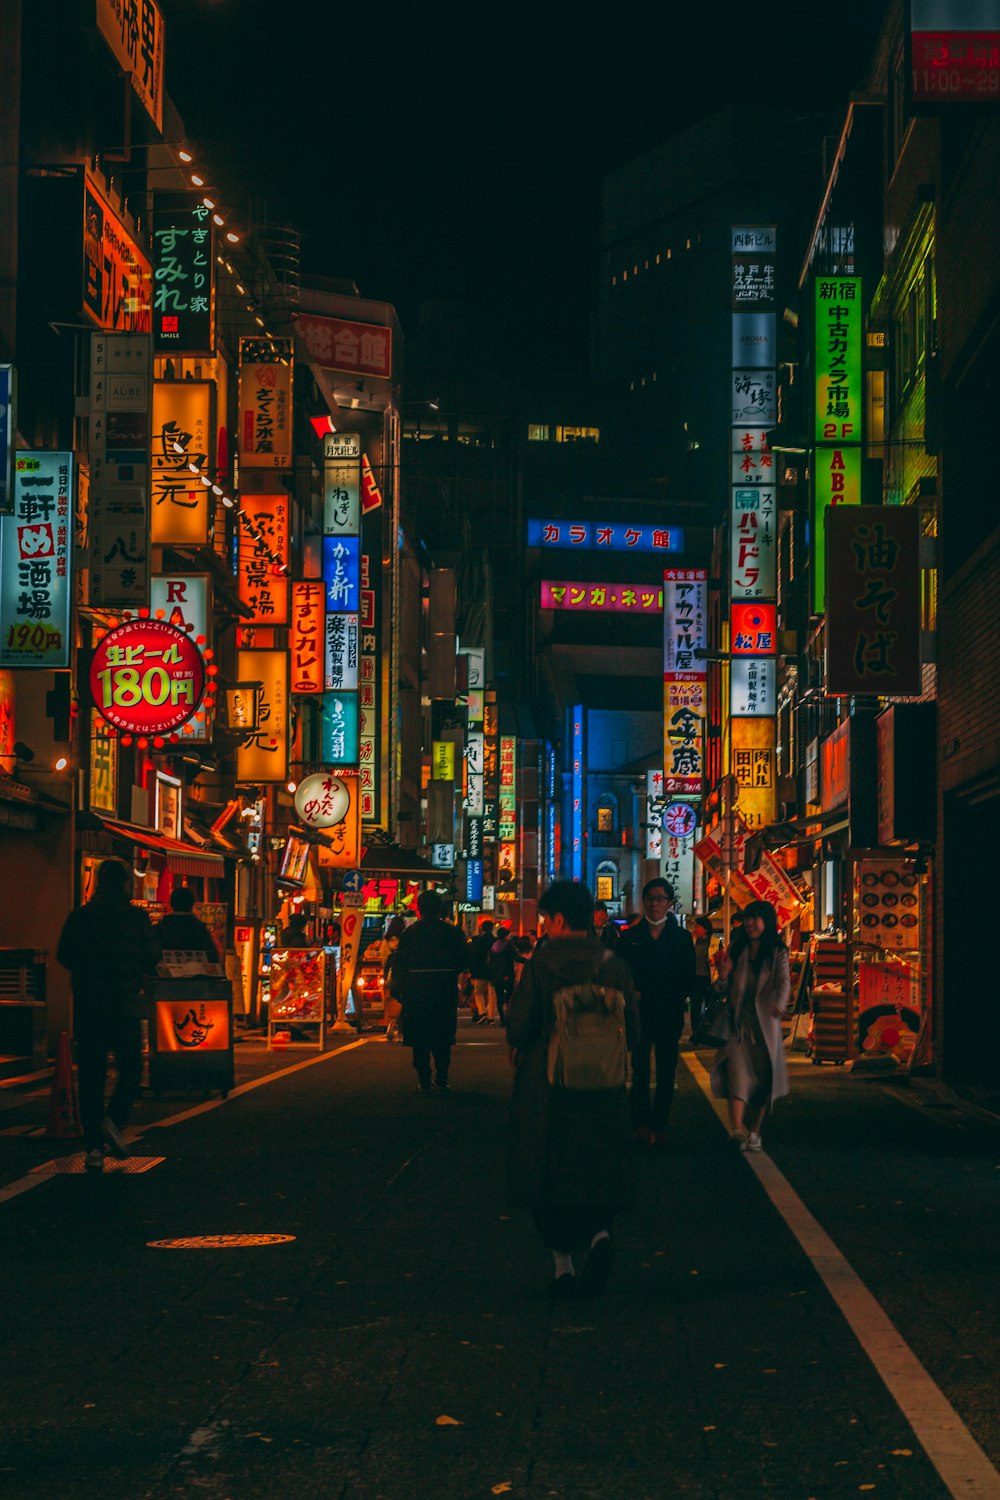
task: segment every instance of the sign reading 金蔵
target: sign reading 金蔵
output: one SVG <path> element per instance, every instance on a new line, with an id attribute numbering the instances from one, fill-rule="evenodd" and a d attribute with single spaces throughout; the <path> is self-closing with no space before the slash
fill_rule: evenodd
<path id="1" fill-rule="evenodd" d="M 920 655 L 920 514 L 916 506 L 855 506 L 829 509 L 826 514 L 828 587 L 827 610 L 828 666 L 826 696 L 869 693 L 881 696 L 919 696 L 923 690 Z"/>
<path id="2" fill-rule="evenodd" d="M 63 668 L 69 664 L 72 543 L 71 539 L 73 454 L 39 449 L 14 455 L 14 513 L 0 517 L 0 667 Z"/>
<path id="3" fill-rule="evenodd" d="M 647 524 L 629 525 L 624 523 L 584 522 L 529 519 L 527 523 L 527 545 L 531 547 L 575 548 L 581 550 L 593 550 L 649 552 L 666 551 L 677 553 L 684 551 L 684 533 L 682 528 Z"/>
<path id="4" fill-rule="evenodd" d="M 704 735 L 706 711 L 706 678 L 702 676 L 685 679 L 666 678 L 664 682 L 664 752 L 665 756 L 663 790 L 665 794 L 698 797 L 702 795 L 704 774 Z"/>

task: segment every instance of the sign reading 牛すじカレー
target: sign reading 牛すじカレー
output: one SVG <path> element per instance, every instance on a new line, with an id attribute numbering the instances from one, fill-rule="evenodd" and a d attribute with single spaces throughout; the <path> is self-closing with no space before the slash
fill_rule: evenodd
<path id="1" fill-rule="evenodd" d="M 69 642 L 73 457 L 70 452 L 38 451 L 17 453 L 14 462 L 14 511 L 0 519 L 0 667 L 61 668 L 69 666 Z"/>

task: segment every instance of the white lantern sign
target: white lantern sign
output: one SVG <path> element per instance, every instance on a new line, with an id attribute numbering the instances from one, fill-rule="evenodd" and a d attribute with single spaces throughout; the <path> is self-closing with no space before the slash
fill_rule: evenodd
<path id="1" fill-rule="evenodd" d="M 313 829 L 331 828 L 344 821 L 350 806 L 350 790 L 346 782 L 339 776 L 329 773 L 316 773 L 306 777 L 297 786 L 294 797 L 295 811 L 306 826 Z"/>

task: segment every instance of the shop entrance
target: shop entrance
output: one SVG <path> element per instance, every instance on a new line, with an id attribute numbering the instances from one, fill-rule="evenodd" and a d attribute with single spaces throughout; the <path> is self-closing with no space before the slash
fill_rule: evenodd
<path id="1" fill-rule="evenodd" d="M 987 790 L 947 793 L 944 800 L 944 854 L 942 956 L 941 1064 L 944 1078 L 950 1083 L 995 1084 L 996 1070 L 989 1039 L 994 1035 L 996 1003 L 996 933 L 998 904 L 994 877 L 1000 842 L 1000 784 L 994 783 Z"/>

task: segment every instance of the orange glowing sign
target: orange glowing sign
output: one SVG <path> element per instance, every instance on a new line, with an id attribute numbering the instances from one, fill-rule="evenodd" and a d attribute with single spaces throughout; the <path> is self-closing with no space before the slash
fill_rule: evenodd
<path id="1" fill-rule="evenodd" d="M 287 625 L 289 609 L 289 583 L 287 575 L 290 540 L 290 495 L 283 493 L 274 495 L 251 495 L 242 497 L 241 506 L 243 513 L 239 538 L 238 560 L 240 600 L 253 611 L 252 618 L 245 618 L 244 623 L 268 626 Z"/>
<path id="2" fill-rule="evenodd" d="M 156 1002 L 156 1029 L 157 1051 L 163 1053 L 226 1051 L 230 1046 L 228 1004 L 225 1000 L 211 1001 L 194 999 L 181 1001 L 169 1001 L 161 1000 Z"/>
<path id="3" fill-rule="evenodd" d="M 325 586 L 321 579 L 292 583 L 291 624 L 289 639 L 291 671 L 290 690 L 294 693 L 322 693 L 324 686 L 324 666 Z"/>

